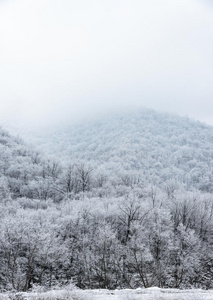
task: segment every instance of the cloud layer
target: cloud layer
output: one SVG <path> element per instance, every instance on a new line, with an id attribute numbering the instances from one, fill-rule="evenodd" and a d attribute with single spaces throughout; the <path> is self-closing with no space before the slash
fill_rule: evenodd
<path id="1" fill-rule="evenodd" d="M 118 108 L 125 105 L 144 106 L 164 111 L 170 111 L 188 115 L 213 124 L 213 11 L 210 1 L 186 0 L 85 0 L 62 0 L 58 1 L 46 0 L 9 0 L 0 2 L 0 107 L 0 116 L 2 120 L 20 120 L 30 123 L 58 122 L 62 120 L 79 118 L 95 112 Z"/>

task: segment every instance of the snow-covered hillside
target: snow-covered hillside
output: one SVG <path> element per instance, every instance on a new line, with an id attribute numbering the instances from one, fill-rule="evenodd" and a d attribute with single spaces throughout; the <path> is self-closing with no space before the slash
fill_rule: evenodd
<path id="1" fill-rule="evenodd" d="M 160 184 L 171 178 L 182 183 L 188 188 L 194 187 L 206 191 L 213 191 L 213 127 L 189 119 L 185 117 L 180 117 L 175 115 L 159 113 L 151 110 L 133 110 L 128 112 L 122 112 L 73 126 L 63 127 L 59 129 L 36 133 L 34 134 L 34 138 L 27 137 L 44 152 L 54 154 L 61 157 L 69 157 L 72 161 L 83 160 L 88 161 L 97 168 L 98 167 L 110 173 L 115 173 L 120 175 L 126 172 L 139 175 L 144 180 L 156 184 Z"/>
<path id="2" fill-rule="evenodd" d="M 200 288 L 209 289 L 213 288 L 213 200 L 212 191 L 213 155 L 212 128 L 184 118 L 161 114 L 149 111 L 117 116 L 90 124 L 86 128 L 84 124 L 74 131 L 72 141 L 66 141 L 66 133 L 62 139 L 68 149 L 74 147 L 78 157 L 65 156 L 56 151 L 55 157 L 47 157 L 0 128 L 0 289 L 5 290 L 28 291 L 36 284 L 42 287 L 63 286 L 71 281 L 78 287 L 82 289 L 96 288 L 119 289 L 157 286 L 163 288 Z M 58 132 L 55 136 L 55 149 L 57 149 Z M 132 141 L 129 146 L 127 138 Z"/>

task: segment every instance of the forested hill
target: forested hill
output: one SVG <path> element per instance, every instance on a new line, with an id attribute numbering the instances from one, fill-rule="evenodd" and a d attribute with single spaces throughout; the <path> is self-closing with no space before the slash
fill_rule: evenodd
<path id="1" fill-rule="evenodd" d="M 54 153 L 60 157 L 67 156 L 74 161 L 80 159 L 89 162 L 93 165 L 98 166 L 110 173 L 115 173 L 120 176 L 126 174 L 134 176 L 137 174 L 142 180 L 158 184 L 173 179 L 182 183 L 188 188 L 195 187 L 201 190 L 209 191 L 213 191 L 213 127 L 186 118 L 171 114 L 160 113 L 150 110 L 144 110 L 118 113 L 103 118 L 96 121 L 86 122 L 79 125 L 62 128 L 38 136 L 33 142 L 39 146 L 45 153 Z"/>
<path id="2" fill-rule="evenodd" d="M 71 282 L 81 288 L 132 288 L 156 286 L 161 287 L 189 288 L 194 287 L 213 288 L 213 200 L 212 193 L 205 193 L 212 190 L 212 128 L 187 119 L 146 111 L 142 113 L 121 115 L 63 131 L 59 131 L 51 135 L 52 144 L 58 157 L 45 157 L 17 138 L 0 129 L 0 289 L 24 291 L 29 289 L 67 285 Z M 48 136 L 40 139 L 50 148 L 51 142 Z M 63 156 L 59 150 L 64 147 L 64 161 L 58 159 Z M 196 187 L 205 190 L 199 192 Z M 187 190 L 181 182 L 185 183 Z"/>

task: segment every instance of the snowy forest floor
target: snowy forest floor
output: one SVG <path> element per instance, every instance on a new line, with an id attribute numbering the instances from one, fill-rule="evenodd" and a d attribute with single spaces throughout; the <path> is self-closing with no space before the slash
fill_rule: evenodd
<path id="1" fill-rule="evenodd" d="M 82 290 L 74 289 L 53 290 L 46 292 L 41 292 L 41 291 L 25 293 L 4 293 L 0 294 L 0 300 L 213 300 L 213 290 L 208 290 L 210 291 L 192 289 L 192 290 L 163 289 L 157 288 L 149 288 L 147 289 L 142 289 L 130 290 L 126 289 L 122 290 Z"/>

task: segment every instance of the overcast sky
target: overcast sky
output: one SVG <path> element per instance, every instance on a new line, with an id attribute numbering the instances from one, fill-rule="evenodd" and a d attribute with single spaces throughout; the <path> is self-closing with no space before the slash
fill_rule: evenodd
<path id="1" fill-rule="evenodd" d="M 190 116 L 213 125 L 213 5 L 211 0 L 74 0 L 0 0 L 0 123 L 13 120 L 18 123 L 23 122 L 31 124 L 39 123 L 58 122 L 62 120 L 81 118 L 91 114 L 119 108 L 127 105 L 147 107 L 162 111 L 168 111 Z"/>

